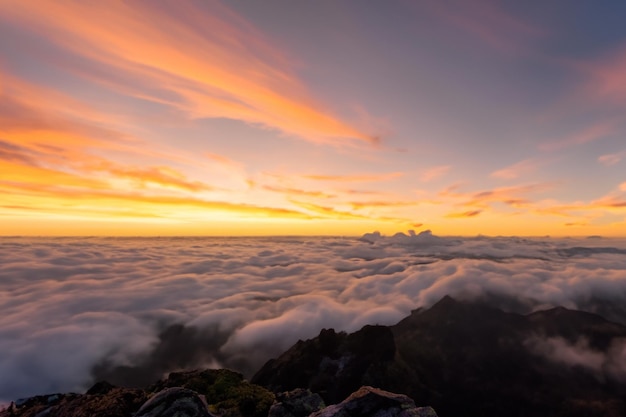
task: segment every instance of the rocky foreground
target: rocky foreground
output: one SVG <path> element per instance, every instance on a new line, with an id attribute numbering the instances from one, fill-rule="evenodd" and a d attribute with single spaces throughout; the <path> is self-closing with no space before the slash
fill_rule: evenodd
<path id="1" fill-rule="evenodd" d="M 16 416 L 31 417 L 59 416 L 92 417 L 222 416 L 227 417 L 295 417 L 436 416 L 435 411 L 442 417 L 465 416 L 626 416 L 626 326 L 608 321 L 597 315 L 559 308 L 524 315 L 508 313 L 481 303 L 460 302 L 447 296 L 429 309 L 416 311 L 394 326 L 367 326 L 351 335 L 325 328 L 315 339 L 298 342 L 279 357 L 270 361 L 248 382 L 238 373 L 227 370 L 203 370 L 170 373 L 169 377 L 146 388 L 117 387 L 100 381 L 84 394 L 55 394 L 19 400 L 0 413 L 0 417 Z M 416 407 L 415 402 L 433 407 Z"/>
<path id="2" fill-rule="evenodd" d="M 145 389 L 116 387 L 105 382 L 97 383 L 84 394 L 57 394 L 34 397 L 16 401 L 7 409 L 0 412 L 0 416 L 40 417 L 51 416 L 74 417 L 209 417 L 213 416 L 234 417 L 339 417 L 356 416 L 401 417 L 438 417 L 431 407 L 417 407 L 409 397 L 384 391 L 373 387 L 362 387 L 340 403 L 326 407 L 322 397 L 304 388 L 275 394 L 262 387 L 246 382 L 239 373 L 221 369 L 171 373 L 169 377 Z"/>

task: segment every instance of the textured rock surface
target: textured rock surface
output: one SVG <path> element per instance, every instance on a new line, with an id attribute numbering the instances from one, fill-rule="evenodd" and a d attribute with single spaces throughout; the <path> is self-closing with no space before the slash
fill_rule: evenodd
<path id="1" fill-rule="evenodd" d="M 196 392 L 183 388 L 177 387 L 173 387 L 162 390 L 151 398 L 140 408 L 135 417 L 211 417 L 206 404 L 198 395 Z"/>
<path id="2" fill-rule="evenodd" d="M 438 417 L 431 407 L 417 407 L 412 399 L 404 395 L 396 394 L 368 386 L 364 386 L 352 394 L 345 400 L 338 404 L 330 406 L 311 415 L 311 417 Z"/>
<path id="3" fill-rule="evenodd" d="M 268 417 L 307 417 L 314 412 L 321 410 L 325 407 L 324 401 L 319 394 L 313 393 L 309 390 L 303 389 L 297 389 L 292 391 L 276 394 L 276 398 L 277 402 L 270 408 Z"/>

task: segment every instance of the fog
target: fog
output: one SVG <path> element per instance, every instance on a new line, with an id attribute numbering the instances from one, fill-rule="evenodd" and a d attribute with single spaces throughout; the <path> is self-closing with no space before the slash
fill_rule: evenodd
<path id="1" fill-rule="evenodd" d="M 416 308 L 429 306 L 447 294 L 460 299 L 482 299 L 507 310 L 525 313 L 558 305 L 599 313 L 614 321 L 626 323 L 626 241 L 614 239 L 528 239 L 499 237 L 443 238 L 427 233 L 386 237 L 374 233 L 357 238 L 0 238 L 0 402 L 38 394 L 72 391 L 82 392 L 98 379 L 139 384 L 149 383 L 172 370 L 199 367 L 230 367 L 250 376 L 269 358 L 278 354 L 298 340 L 316 336 L 322 328 L 353 331 L 366 324 L 394 324 Z M 610 358 L 600 358 L 582 344 L 570 346 L 554 339 L 532 345 L 548 357 L 558 347 L 569 352 L 568 359 L 601 370 L 608 362 L 623 358 L 623 345 L 615 346 Z"/>

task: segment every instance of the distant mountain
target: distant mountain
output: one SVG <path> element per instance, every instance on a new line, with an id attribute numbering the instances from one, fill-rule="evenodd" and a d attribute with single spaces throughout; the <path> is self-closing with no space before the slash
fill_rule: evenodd
<path id="1" fill-rule="evenodd" d="M 252 382 L 276 392 L 300 388 L 308 388 L 320 394 L 328 404 L 339 402 L 362 385 L 370 385 L 410 396 L 417 404 L 429 404 L 442 416 L 626 416 L 626 327 L 606 320 L 598 315 L 561 308 L 556 308 L 527 315 L 508 313 L 480 302 L 462 302 L 446 297 L 427 310 L 417 310 L 394 326 L 367 326 L 351 335 L 325 329 L 314 339 L 299 342 L 279 357 L 270 361 L 252 378 Z"/>

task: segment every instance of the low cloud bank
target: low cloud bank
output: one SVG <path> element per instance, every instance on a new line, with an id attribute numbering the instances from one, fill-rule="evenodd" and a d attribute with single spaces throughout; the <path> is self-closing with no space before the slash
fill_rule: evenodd
<path id="1" fill-rule="evenodd" d="M 559 305 L 599 313 L 615 321 L 626 322 L 626 240 L 608 239 L 441 238 L 428 233 L 385 236 L 370 233 L 361 239 L 325 238 L 0 238 L 0 402 L 26 396 L 61 391 L 82 391 L 98 378 L 141 384 L 175 369 L 200 366 L 227 366 L 250 375 L 267 360 L 300 339 L 313 337 L 323 328 L 354 331 L 366 324 L 394 324 L 418 307 L 428 307 L 447 294 L 460 299 L 482 299 L 510 311 L 527 312 Z"/>
<path id="2" fill-rule="evenodd" d="M 626 340 L 622 339 L 614 340 L 606 351 L 602 351 L 592 348 L 588 340 L 584 338 L 579 339 L 574 344 L 561 337 L 547 338 L 536 337 L 527 341 L 527 345 L 534 353 L 544 357 L 553 362 L 570 367 L 580 367 L 592 372 L 599 380 L 616 379 L 622 381 L 626 381 Z"/>

